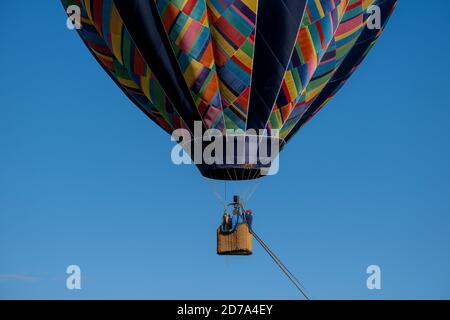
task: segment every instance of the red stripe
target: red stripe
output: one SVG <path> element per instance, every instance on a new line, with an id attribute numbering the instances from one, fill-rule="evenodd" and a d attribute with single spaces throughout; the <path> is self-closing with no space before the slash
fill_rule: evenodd
<path id="1" fill-rule="evenodd" d="M 103 0 L 95 0 L 97 1 L 92 1 L 91 4 L 93 4 L 93 11 L 92 16 L 93 14 L 94 21 L 101 36 L 103 36 L 102 31 L 102 12 Z"/>
<path id="2" fill-rule="evenodd" d="M 192 12 L 197 3 L 197 0 L 189 0 L 184 6 L 182 11 L 188 15 L 190 15 Z"/>
<path id="3" fill-rule="evenodd" d="M 134 73 L 141 76 L 144 75 L 145 63 L 141 55 L 138 50 L 135 49 L 134 52 L 134 64 L 133 69 L 134 67 Z"/>
<path id="4" fill-rule="evenodd" d="M 251 69 L 249 68 L 245 65 L 235 56 L 234 57 L 233 55 L 232 60 L 237 64 L 244 70 L 249 74 L 251 74 Z"/>
<path id="5" fill-rule="evenodd" d="M 348 5 L 346 11 L 352 10 L 353 9 L 357 7 L 362 5 L 362 0 L 358 1 L 351 5 Z"/>
<path id="6" fill-rule="evenodd" d="M 324 41 L 324 36 L 320 21 L 320 19 L 316 24 L 317 30 L 318 30 L 321 42 L 321 47 L 324 48 L 325 48 L 326 45 Z"/>

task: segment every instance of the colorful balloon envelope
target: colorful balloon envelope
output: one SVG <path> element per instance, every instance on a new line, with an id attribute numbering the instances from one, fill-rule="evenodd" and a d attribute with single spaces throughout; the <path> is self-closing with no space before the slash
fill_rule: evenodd
<path id="1" fill-rule="evenodd" d="M 66 9 L 74 5 L 80 7 L 82 27 L 79 31 L 80 36 L 98 62 L 135 105 L 160 127 L 171 135 L 174 130 L 182 128 L 194 133 L 196 122 L 204 129 L 216 129 L 226 136 L 229 131 L 265 130 L 282 147 L 333 97 L 364 59 L 382 32 L 398 0 L 61 0 Z M 228 164 L 197 164 L 203 176 L 215 179 L 243 180 L 261 177 L 266 173 L 264 165 L 245 162 L 247 149 L 244 149 L 243 162 Z M 235 149 L 235 158 L 241 157 Z"/>

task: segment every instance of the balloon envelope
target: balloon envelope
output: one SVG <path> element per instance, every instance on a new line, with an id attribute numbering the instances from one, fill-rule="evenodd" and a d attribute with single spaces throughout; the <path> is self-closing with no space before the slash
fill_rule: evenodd
<path id="1" fill-rule="evenodd" d="M 242 130 L 267 130 L 270 136 L 278 131 L 277 143 L 282 146 L 331 99 L 364 59 L 382 32 L 396 4 L 395 0 L 151 0 L 61 0 L 65 8 L 74 5 L 81 7 L 82 28 L 78 32 L 88 48 L 104 69 L 124 92 L 147 116 L 169 134 L 180 127 L 194 133 L 194 122 L 199 121 L 203 129 L 216 129 L 225 133 L 227 129 Z M 245 163 L 247 147 L 244 151 L 244 164 L 197 165 L 204 176 L 216 179 L 246 180 L 263 176 L 264 165 Z"/>

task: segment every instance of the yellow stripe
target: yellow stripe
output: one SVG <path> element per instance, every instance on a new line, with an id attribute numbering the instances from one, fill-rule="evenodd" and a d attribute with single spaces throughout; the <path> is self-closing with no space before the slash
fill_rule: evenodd
<path id="1" fill-rule="evenodd" d="M 122 38 L 123 34 L 122 33 L 123 29 L 122 27 L 123 25 L 120 17 L 117 11 L 115 6 L 113 6 L 111 17 L 110 21 L 111 21 L 110 25 L 111 41 L 112 50 L 117 60 L 123 65 L 122 46 Z"/>
<path id="2" fill-rule="evenodd" d="M 315 0 L 315 3 L 317 7 L 320 14 L 320 17 L 323 17 L 324 16 L 324 12 L 322 6 L 320 2 L 320 0 Z"/>
<path id="3" fill-rule="evenodd" d="M 193 20 L 192 18 L 188 18 L 188 19 L 186 23 L 183 27 L 179 33 L 177 38 L 175 42 L 177 46 L 179 46 L 181 41 L 183 40 L 184 36 L 191 24 L 192 24 Z"/>
<path id="4" fill-rule="evenodd" d="M 233 92 L 229 90 L 227 86 L 220 84 L 220 89 L 221 97 L 223 98 L 230 103 L 235 101 L 237 98 L 237 97 Z"/>
<path id="5" fill-rule="evenodd" d="M 375 0 L 363 0 L 363 9 L 366 10 L 372 5 L 375 3 Z"/>
<path id="6" fill-rule="evenodd" d="M 113 62 L 113 58 L 109 56 L 103 54 L 99 52 L 92 48 L 91 48 L 92 50 L 99 60 L 106 61 L 108 61 L 112 63 Z"/>
<path id="7" fill-rule="evenodd" d="M 117 77 L 117 79 L 119 82 L 121 84 L 129 88 L 136 89 L 140 89 L 139 87 L 133 80 L 125 79 Z"/>
<path id="8" fill-rule="evenodd" d="M 258 2 L 257 0 L 242 0 L 242 1 L 247 7 L 253 11 L 253 13 L 256 13 L 257 12 Z"/>
<path id="9" fill-rule="evenodd" d="M 93 21 L 91 9 L 91 0 L 84 0 L 84 6 L 86 10 L 88 16 L 91 21 Z"/>
<path id="10" fill-rule="evenodd" d="M 210 12 L 214 17 L 215 18 L 211 20 L 213 20 L 218 19 L 220 16 L 220 14 L 209 1 L 207 1 L 207 5 Z"/>
<path id="11" fill-rule="evenodd" d="M 191 87 L 193 83 L 194 83 L 201 71 L 203 67 L 200 63 L 193 59 L 192 58 L 186 69 L 184 72 L 184 77 L 188 85 L 188 87 Z"/>
<path id="12" fill-rule="evenodd" d="M 345 33 L 338 35 L 335 37 L 336 41 L 339 41 L 344 39 L 348 37 L 361 29 L 364 25 L 364 23 L 360 23 L 356 28 L 349 31 Z"/>
<path id="13" fill-rule="evenodd" d="M 219 46 L 228 56 L 232 56 L 234 54 L 235 50 L 222 36 L 213 26 L 211 29 L 211 31 L 212 35 L 216 41 L 216 42 Z"/>
<path id="14" fill-rule="evenodd" d="M 140 79 L 140 86 L 144 94 L 149 100 L 149 101 L 153 102 L 152 99 L 152 97 L 150 95 L 150 81 L 148 77 L 146 76 L 141 76 Z"/>
<path id="15" fill-rule="evenodd" d="M 248 68 L 251 69 L 252 67 L 252 63 L 253 59 L 246 54 L 243 50 L 238 50 L 235 55 L 236 58 L 241 62 Z"/>
<path id="16" fill-rule="evenodd" d="M 285 80 L 286 86 L 288 90 L 290 96 L 290 100 L 294 99 L 297 97 L 298 93 L 295 82 L 293 78 L 291 70 L 285 73 Z"/>

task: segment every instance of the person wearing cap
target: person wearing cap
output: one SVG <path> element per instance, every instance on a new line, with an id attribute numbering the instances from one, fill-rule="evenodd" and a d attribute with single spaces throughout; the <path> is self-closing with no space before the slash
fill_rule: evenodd
<path id="1" fill-rule="evenodd" d="M 236 229 L 239 223 L 239 217 L 240 215 L 239 208 L 234 208 L 231 218 L 231 230 L 234 232 Z"/>
<path id="2" fill-rule="evenodd" d="M 231 225 L 231 218 L 229 214 L 225 211 L 223 215 L 222 222 L 222 231 L 224 232 L 228 232 L 230 231 L 232 226 Z"/>
<path id="3" fill-rule="evenodd" d="M 245 211 L 245 220 L 250 230 L 252 229 L 252 227 L 253 213 L 251 209 L 249 209 Z"/>

